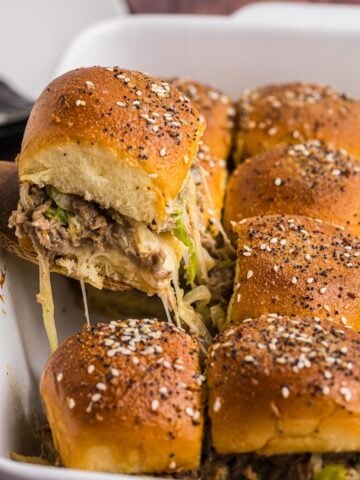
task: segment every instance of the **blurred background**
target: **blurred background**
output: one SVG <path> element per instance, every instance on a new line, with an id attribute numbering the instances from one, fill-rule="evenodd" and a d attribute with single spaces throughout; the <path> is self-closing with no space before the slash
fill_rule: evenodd
<path id="1" fill-rule="evenodd" d="M 33 101 L 48 82 L 61 55 L 73 38 L 85 28 L 97 22 L 119 16 L 145 13 L 230 15 L 242 8 L 241 12 L 247 12 L 248 18 L 259 14 L 259 10 L 251 10 L 250 4 L 260 3 L 252 0 L 60 0 L 0 0 L 0 159 L 13 160 L 18 151 L 27 117 Z M 310 0 L 311 4 L 318 3 L 360 3 L 360 0 L 338 1 Z M 295 5 L 300 3 L 294 0 Z"/>

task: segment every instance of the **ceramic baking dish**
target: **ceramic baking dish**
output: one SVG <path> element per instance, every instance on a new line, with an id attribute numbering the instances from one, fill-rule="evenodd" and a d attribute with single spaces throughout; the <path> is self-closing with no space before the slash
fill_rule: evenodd
<path id="1" fill-rule="evenodd" d="M 251 7 L 232 17 L 154 16 L 122 17 L 92 27 L 78 36 L 68 48 L 59 63 L 54 76 L 74 67 L 98 64 L 115 65 L 138 69 L 162 76 L 184 75 L 213 84 L 236 97 L 245 88 L 263 83 L 298 79 L 328 83 L 360 96 L 360 9 L 353 7 L 305 7 L 274 4 Z M 38 382 L 41 369 L 49 353 L 39 306 L 34 299 L 38 289 L 37 268 L 0 251 L 0 480 L 43 479 L 85 480 L 115 478 L 150 478 L 140 477 L 116 476 L 21 464 L 9 460 L 9 450 L 31 454 L 34 450 L 34 428 L 42 418 L 38 390 Z M 73 285 L 65 278 L 53 275 L 58 330 L 61 340 L 80 329 L 84 319 L 74 294 Z M 92 322 L 100 320 L 92 316 Z"/>

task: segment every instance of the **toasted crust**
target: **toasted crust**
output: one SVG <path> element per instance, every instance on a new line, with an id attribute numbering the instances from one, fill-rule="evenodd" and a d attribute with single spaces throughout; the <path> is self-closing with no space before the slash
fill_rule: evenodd
<path id="1" fill-rule="evenodd" d="M 206 84 L 184 78 L 174 78 L 169 80 L 169 83 L 176 88 L 191 101 L 204 118 L 206 124 L 206 128 L 203 137 L 203 144 L 207 146 L 211 155 L 217 158 L 226 160 L 229 154 L 232 144 L 232 137 L 234 122 L 235 111 L 232 100 L 224 93 Z"/>
<path id="2" fill-rule="evenodd" d="M 358 451 L 360 446 L 360 335 L 350 329 L 340 328 L 332 322 L 309 317 L 280 317 L 268 315 L 229 329 L 220 335 L 210 351 L 208 370 L 209 408 L 214 446 L 219 453 L 238 453 L 254 451 L 267 455 L 313 452 L 327 452 Z"/>
<path id="3" fill-rule="evenodd" d="M 240 161 L 248 157 L 272 148 L 278 144 L 294 144 L 306 141 L 310 139 L 317 139 L 327 144 L 334 149 L 344 149 L 354 156 L 360 158 L 360 103 L 329 87 L 322 85 L 295 82 L 286 84 L 272 85 L 250 90 L 244 93 L 239 102 L 239 108 L 238 129 L 236 137 L 236 160 Z"/>
<path id="4" fill-rule="evenodd" d="M 257 217 L 242 221 L 235 227 L 238 237 L 235 286 L 228 314 L 228 321 L 238 324 L 247 318 L 254 318 L 270 312 L 286 315 L 306 316 L 311 315 L 332 319 L 339 323 L 347 323 L 355 329 L 360 331 L 360 239 L 338 227 L 305 217 L 273 215 L 262 217 Z"/>
<path id="5" fill-rule="evenodd" d="M 202 395 L 198 348 L 194 340 L 184 332 L 169 324 L 153 319 L 119 321 L 97 325 L 69 338 L 48 360 L 41 379 L 41 393 L 58 452 L 65 466 L 82 469 L 126 473 L 172 472 L 196 469 L 199 465 L 201 448 L 203 420 Z"/>
<path id="6" fill-rule="evenodd" d="M 178 91 L 167 84 L 142 73 L 118 68 L 91 67 L 73 70 L 55 79 L 43 92 L 34 105 L 25 133 L 21 153 L 18 160 L 20 179 L 23 182 L 52 184 L 62 192 L 76 194 L 95 201 L 104 207 L 111 207 L 137 220 L 160 225 L 167 220 L 169 207 L 181 190 L 196 152 L 204 127 L 198 112 Z"/>
<path id="7" fill-rule="evenodd" d="M 230 178 L 227 190 L 224 214 L 224 223 L 228 234 L 232 231 L 231 222 L 257 216 L 275 214 L 296 214 L 319 219 L 341 225 L 356 235 L 360 235 L 360 161 L 350 156 L 342 150 L 332 150 L 317 141 L 309 142 L 292 146 L 279 146 L 248 159 L 237 167 Z"/>

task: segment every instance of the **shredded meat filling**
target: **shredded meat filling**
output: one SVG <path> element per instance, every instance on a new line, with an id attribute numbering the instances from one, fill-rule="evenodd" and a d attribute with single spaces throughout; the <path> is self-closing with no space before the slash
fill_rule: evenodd
<path id="1" fill-rule="evenodd" d="M 164 268 L 165 252 L 160 249 L 145 253 L 140 251 L 135 239 L 136 223 L 111 209 L 102 209 L 93 202 L 88 202 L 77 196 L 59 194 L 66 198 L 66 205 L 67 221 L 63 222 L 57 218 L 52 218 L 48 213 L 52 207 L 58 207 L 52 198 L 47 194 L 47 190 L 38 186 L 24 184 L 22 188 L 18 210 L 13 213 L 10 222 L 16 228 L 18 237 L 25 235 L 30 237 L 35 248 L 53 260 L 59 256 L 76 256 L 76 249 L 85 247 L 89 249 L 89 253 L 104 251 L 108 247 L 113 247 L 122 250 L 138 267 L 148 271 L 159 279 L 167 278 L 171 274 Z"/>
<path id="2" fill-rule="evenodd" d="M 201 478 L 209 480 L 304 480 L 313 480 L 316 466 L 313 457 L 310 453 L 304 454 L 282 455 L 266 457 L 255 454 L 227 455 L 219 456 L 213 451 L 207 455 L 202 467 Z M 323 454 L 319 456 L 320 465 L 317 466 L 321 469 L 328 465 L 342 465 L 349 475 L 360 473 L 360 453 L 353 453 Z M 356 476 L 350 478 L 359 478 Z"/>

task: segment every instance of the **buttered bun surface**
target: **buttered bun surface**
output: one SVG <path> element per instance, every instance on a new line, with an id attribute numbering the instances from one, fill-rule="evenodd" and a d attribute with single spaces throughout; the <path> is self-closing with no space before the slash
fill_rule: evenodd
<path id="1" fill-rule="evenodd" d="M 360 334 L 351 330 L 337 325 L 333 322 L 312 317 L 282 317 L 275 314 L 269 314 L 256 319 L 249 319 L 241 325 L 226 330 L 217 338 L 210 351 L 208 367 L 209 411 L 213 444 L 218 453 L 227 454 L 254 452 L 266 455 L 272 455 L 311 452 L 344 452 L 359 451 L 360 444 Z"/>
<path id="2" fill-rule="evenodd" d="M 231 176 L 227 188 L 224 216 L 224 222 L 227 233 L 232 234 L 231 222 L 236 222 L 246 218 L 263 215 L 278 214 L 301 215 L 319 219 L 340 225 L 356 235 L 360 235 L 360 161 L 350 156 L 342 150 L 333 150 L 318 141 L 314 140 L 306 143 L 292 146 L 279 146 L 256 155 L 239 164 Z"/>
<path id="3" fill-rule="evenodd" d="M 360 102 L 328 86 L 303 82 L 292 82 L 294 83 L 277 84 L 251 89 L 245 92 L 241 97 L 238 104 L 239 113 L 236 140 L 236 146 L 235 159 L 240 161 L 248 157 L 272 148 L 278 144 L 297 144 L 313 139 L 317 139 L 327 144 L 333 149 L 345 149 L 350 154 L 356 157 L 360 157 L 360 140 L 359 136 L 360 120 Z"/>
<path id="4" fill-rule="evenodd" d="M 228 321 L 237 324 L 248 318 L 255 318 L 270 312 L 286 315 L 307 316 L 318 316 L 322 318 L 332 319 L 339 324 L 347 324 L 360 331 L 360 239 L 341 228 L 316 220 L 300 216 L 271 215 L 262 217 L 256 217 L 241 221 L 235 227 L 238 238 L 234 292 L 228 311 Z"/>
<path id="5" fill-rule="evenodd" d="M 92 67 L 73 70 L 55 79 L 43 92 L 35 103 L 27 125 L 18 162 L 21 182 L 52 185 L 64 193 L 79 195 L 89 201 L 94 201 L 104 208 L 111 208 L 131 218 L 161 227 L 166 222 L 173 203 L 182 188 L 192 161 L 195 157 L 204 127 L 198 112 L 178 91 L 167 83 L 137 71 L 130 71 L 116 67 Z"/>
<path id="6" fill-rule="evenodd" d="M 88 470 L 122 473 L 152 473 L 190 471 L 199 468 L 202 437 L 203 415 L 202 379 L 199 363 L 199 352 L 197 344 L 189 335 L 170 324 L 151 319 L 129 319 L 85 328 L 82 332 L 69 338 L 48 360 L 41 379 L 41 394 L 56 447 L 64 466 Z"/>

